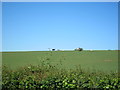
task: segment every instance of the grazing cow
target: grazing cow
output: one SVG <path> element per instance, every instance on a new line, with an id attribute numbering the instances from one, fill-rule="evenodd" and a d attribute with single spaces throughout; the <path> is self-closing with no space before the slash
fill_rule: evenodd
<path id="1" fill-rule="evenodd" d="M 76 48 L 75 51 L 82 51 L 84 49 L 82 48 Z"/>
<path id="2" fill-rule="evenodd" d="M 52 49 L 52 51 L 55 51 L 55 49 Z"/>

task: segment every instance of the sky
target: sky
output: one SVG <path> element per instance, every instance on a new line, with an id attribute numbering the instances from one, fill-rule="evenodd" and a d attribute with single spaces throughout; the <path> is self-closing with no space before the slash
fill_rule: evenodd
<path id="1" fill-rule="evenodd" d="M 110 50 L 118 49 L 118 3 L 116 2 L 15 2 L 3 2 L 2 13 L 2 41 L 3 51 L 41 51 L 48 50 L 48 48 L 52 48 L 64 50 L 73 50 L 76 48 L 80 47 L 86 50 L 92 49 L 97 50 L 105 50 L 112 49 Z"/>
<path id="2" fill-rule="evenodd" d="M 119 0 L 2 0 L 2 2 L 119 2 Z"/>

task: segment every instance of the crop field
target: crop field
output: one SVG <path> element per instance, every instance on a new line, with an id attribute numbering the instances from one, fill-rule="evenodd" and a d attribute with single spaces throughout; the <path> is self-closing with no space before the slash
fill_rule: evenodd
<path id="1" fill-rule="evenodd" d="M 2 64 L 7 66 L 13 69 L 17 69 L 16 68 L 28 65 L 38 65 L 42 63 L 43 62 L 49 63 L 50 64 L 55 65 L 61 68 L 68 69 L 74 69 L 75 67 L 80 65 L 82 68 L 94 70 L 111 71 L 117 71 L 118 69 L 118 51 L 116 50 L 109 50 L 111 51 L 105 50 L 101 50 L 89 51 L 86 50 L 82 51 L 38 51 L 22 52 L 3 52 L 2 55 Z"/>
<path id="2" fill-rule="evenodd" d="M 91 88 L 110 89 L 120 89 L 120 79 L 118 76 L 118 51 L 91 51 L 87 51 L 83 50 L 85 51 L 41 51 L 21 52 L 3 52 L 2 56 L 3 59 L 2 64 L 3 62 L 2 75 L 2 89 L 8 90 L 9 89 L 17 90 L 18 89 L 23 89 L 21 90 L 28 89 L 60 89 L 60 90 L 72 88 L 74 89 L 83 88 Z"/>

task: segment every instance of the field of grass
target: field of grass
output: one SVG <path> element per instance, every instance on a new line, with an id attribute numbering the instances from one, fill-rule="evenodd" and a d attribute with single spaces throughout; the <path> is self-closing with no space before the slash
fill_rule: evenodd
<path id="1" fill-rule="evenodd" d="M 2 55 L 2 64 L 7 66 L 13 69 L 15 69 L 19 67 L 23 66 L 23 67 L 30 64 L 35 65 L 41 64 L 41 62 L 45 62 L 49 63 L 53 65 L 57 65 L 59 67 L 69 69 L 73 69 L 77 66 L 80 65 L 82 68 L 95 70 L 110 71 L 117 71 L 118 69 L 118 51 L 113 50 L 109 51 L 105 50 L 98 51 L 100 50 L 92 51 L 87 51 L 87 50 L 85 51 L 54 51 L 39 51 L 23 52 L 3 52 Z"/>
<path id="2" fill-rule="evenodd" d="M 2 63 L 3 63 L 2 72 L 2 89 L 7 89 L 5 90 L 11 89 L 15 90 L 20 89 L 42 89 L 40 88 L 47 89 L 59 89 L 61 90 L 65 88 L 66 89 L 72 88 L 75 89 L 83 88 L 87 88 L 114 89 L 120 89 L 120 79 L 118 76 L 118 51 L 105 51 L 101 50 L 103 51 L 42 51 L 22 52 L 3 52 L 2 56 L 3 60 Z"/>

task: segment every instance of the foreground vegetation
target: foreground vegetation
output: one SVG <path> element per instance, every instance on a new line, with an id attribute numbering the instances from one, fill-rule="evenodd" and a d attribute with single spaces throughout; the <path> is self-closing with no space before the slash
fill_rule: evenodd
<path id="1" fill-rule="evenodd" d="M 61 90 L 61 89 L 68 88 L 75 88 L 73 89 L 82 88 L 97 88 L 116 89 L 120 89 L 120 78 L 118 78 L 118 74 L 117 72 L 105 73 L 101 71 L 89 71 L 83 70 L 80 66 L 76 67 L 76 69 L 71 70 L 59 69 L 55 66 L 51 65 L 47 63 L 42 63 L 41 65 L 35 66 L 31 65 L 17 69 L 18 70 L 11 70 L 8 68 L 4 66 L 3 68 L 2 79 L 2 89 L 16 89 L 14 90 L 21 89 L 38 89 L 42 88 L 46 89 L 51 88 L 57 88 Z"/>
<path id="2" fill-rule="evenodd" d="M 120 78 L 118 78 L 118 51 L 81 51 L 83 52 L 75 51 L 43 51 L 39 52 L 4 52 L 3 55 L 3 59 L 2 76 L 2 89 L 10 90 L 25 89 L 32 89 L 32 90 L 41 88 L 45 89 L 52 88 L 50 89 L 56 88 L 60 90 L 65 88 L 67 89 L 72 88 L 76 89 L 81 88 L 87 88 L 114 89 L 120 89 Z"/>

